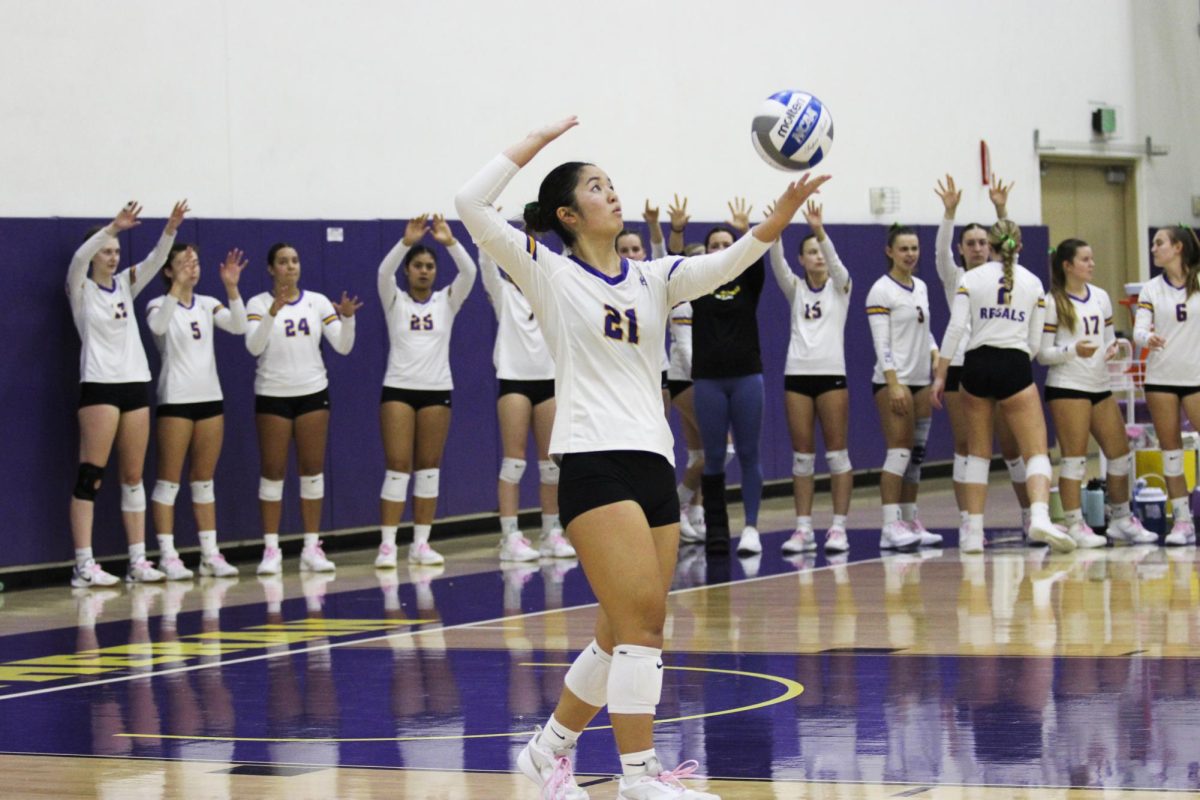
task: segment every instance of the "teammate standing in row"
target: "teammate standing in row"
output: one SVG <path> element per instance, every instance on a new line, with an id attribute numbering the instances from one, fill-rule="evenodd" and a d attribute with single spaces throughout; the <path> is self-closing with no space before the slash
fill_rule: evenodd
<path id="1" fill-rule="evenodd" d="M 217 543 L 214 476 L 222 446 L 224 429 L 223 396 L 216 367 L 214 330 L 218 328 L 239 336 L 246 330 L 246 307 L 238 291 L 238 281 L 246 263 L 240 250 L 229 251 L 219 271 L 228 299 L 228 307 L 214 297 L 195 293 L 201 272 L 198 249 L 193 245 L 175 244 L 162 273 L 169 291 L 147 304 L 147 323 L 162 358 L 157 388 L 158 478 L 150 501 L 161 555 L 160 567 L 169 580 L 186 580 L 193 576 L 177 553 L 173 532 L 175 507 L 184 461 L 190 452 L 190 493 L 201 548 L 200 575 L 207 577 L 232 577 L 239 571 L 221 556 Z"/>

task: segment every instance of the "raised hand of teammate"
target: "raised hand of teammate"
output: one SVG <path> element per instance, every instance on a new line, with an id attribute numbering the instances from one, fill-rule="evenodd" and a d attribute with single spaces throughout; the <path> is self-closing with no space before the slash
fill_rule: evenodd
<path id="1" fill-rule="evenodd" d="M 945 183 L 941 180 L 937 181 L 937 186 L 934 191 L 942 201 L 944 206 L 946 219 L 954 219 L 957 208 L 961 200 L 962 194 L 962 190 L 957 188 L 956 184 L 953 178 L 950 174 L 945 174 Z"/>
<path id="2" fill-rule="evenodd" d="M 456 244 L 456 240 L 449 225 L 441 214 L 433 214 L 432 235 L 433 239 L 440 244 L 448 248 Z"/>
<path id="3" fill-rule="evenodd" d="M 144 208 L 135 201 L 129 201 L 119 212 L 110 224 L 110 228 L 119 233 L 128 230 L 142 223 L 138 217 Z"/>
<path id="4" fill-rule="evenodd" d="M 191 210 L 188 206 L 186 198 L 175 203 L 166 225 L 165 232 L 170 235 L 174 235 L 182 223 L 185 217 Z"/>
<path id="5" fill-rule="evenodd" d="M 429 226 L 426 224 L 430 215 L 423 213 L 409 220 L 406 225 L 405 232 L 402 238 L 403 243 L 408 247 L 414 246 L 420 242 L 429 231 Z"/>
<path id="6" fill-rule="evenodd" d="M 752 206 L 748 205 L 744 197 L 739 197 L 734 199 L 727 204 L 730 212 L 729 225 L 740 233 L 744 234 L 750 229 L 750 214 L 752 210 Z"/>
<path id="7" fill-rule="evenodd" d="M 248 260 L 244 257 L 244 253 L 237 247 L 228 252 L 224 261 L 219 268 L 219 275 L 222 282 L 230 296 L 236 296 L 236 291 L 241 274 L 248 264 Z"/>
<path id="8" fill-rule="evenodd" d="M 357 296 L 350 298 L 347 293 L 343 290 L 340 302 L 333 305 L 335 309 L 342 318 L 352 318 L 358 310 L 365 304 L 359 301 Z"/>

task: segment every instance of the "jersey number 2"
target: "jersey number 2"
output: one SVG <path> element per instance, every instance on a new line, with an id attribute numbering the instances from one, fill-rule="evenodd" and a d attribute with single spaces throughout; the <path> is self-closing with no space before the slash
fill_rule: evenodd
<path id="1" fill-rule="evenodd" d="M 639 344 L 638 327 L 636 309 L 628 309 L 624 311 L 624 321 L 620 310 L 606 304 L 604 308 L 606 313 L 604 325 L 604 333 L 606 337 L 619 341 L 627 341 L 631 344 Z"/>

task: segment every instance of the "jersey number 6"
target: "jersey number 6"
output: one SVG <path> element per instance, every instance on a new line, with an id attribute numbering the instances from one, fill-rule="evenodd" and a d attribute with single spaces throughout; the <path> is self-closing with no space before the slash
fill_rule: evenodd
<path id="1" fill-rule="evenodd" d="M 631 344 L 639 344 L 638 327 L 636 309 L 628 309 L 624 311 L 624 321 L 620 310 L 608 305 L 604 306 L 606 314 L 604 324 L 604 333 L 606 337 L 619 341 L 627 341 Z M 627 332 L 626 326 L 622 323 L 627 323 Z"/>
<path id="2" fill-rule="evenodd" d="M 1176 313 L 1177 321 L 1184 322 L 1187 320 L 1187 307 L 1185 303 L 1176 304 Z"/>

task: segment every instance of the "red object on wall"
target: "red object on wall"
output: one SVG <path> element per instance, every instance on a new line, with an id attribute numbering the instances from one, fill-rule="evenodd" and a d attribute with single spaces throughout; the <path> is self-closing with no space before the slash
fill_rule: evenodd
<path id="1" fill-rule="evenodd" d="M 989 186 L 991 178 L 990 151 L 986 140 L 980 140 L 981 179 L 984 186 Z"/>

